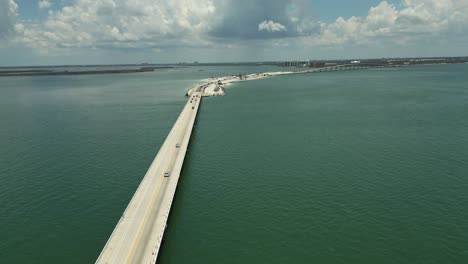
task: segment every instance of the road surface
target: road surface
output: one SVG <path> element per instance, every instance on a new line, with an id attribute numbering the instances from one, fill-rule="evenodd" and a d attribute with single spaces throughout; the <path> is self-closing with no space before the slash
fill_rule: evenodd
<path id="1" fill-rule="evenodd" d="M 195 92 L 189 99 L 146 174 L 114 230 L 96 262 L 97 263 L 155 263 L 158 254 L 169 213 L 192 130 L 201 100 L 201 92 Z M 169 176 L 165 177 L 166 172 Z"/>

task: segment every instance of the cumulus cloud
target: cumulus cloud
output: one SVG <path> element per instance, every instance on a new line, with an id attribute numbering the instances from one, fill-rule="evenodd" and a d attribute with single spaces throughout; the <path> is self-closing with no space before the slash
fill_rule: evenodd
<path id="1" fill-rule="evenodd" d="M 13 32 L 14 24 L 15 19 L 17 15 L 17 9 L 18 7 L 14 0 L 0 0 L 0 39 L 6 38 L 9 35 Z"/>
<path id="2" fill-rule="evenodd" d="M 394 42 L 402 44 L 423 38 L 434 38 L 449 35 L 456 36 L 457 33 L 468 33 L 467 27 L 468 25 L 468 0 L 403 0 L 400 10 L 396 6 L 384 1 L 375 7 L 371 7 L 366 17 L 353 17 L 346 19 L 339 17 L 334 23 L 328 24 L 322 24 L 320 34 L 311 38 L 316 43 L 327 45 L 343 45 L 348 43 L 361 44 L 366 44 L 377 41 Z"/>
<path id="3" fill-rule="evenodd" d="M 209 30 L 209 22 L 215 11 L 215 7 L 211 0 L 182 0 L 164 1 L 142 0 L 78 0 L 70 5 L 64 7 L 58 11 L 50 11 L 47 20 L 39 28 L 30 28 L 23 24 L 17 31 L 19 36 L 18 40 L 29 46 L 42 49 L 83 47 L 88 48 L 150 48 L 171 45 L 191 45 L 190 39 L 199 37 L 199 33 Z M 198 45 L 203 41 L 197 41 Z"/>
<path id="4" fill-rule="evenodd" d="M 279 23 L 276 23 L 270 20 L 268 21 L 264 21 L 259 24 L 258 25 L 258 31 L 277 32 L 283 31 L 287 31 L 287 28 L 283 25 Z"/>
<path id="5" fill-rule="evenodd" d="M 291 0 L 287 1 L 281 0 L 258 0 L 254 1 L 248 0 L 218 0 L 216 3 L 219 8 L 218 16 L 219 18 L 214 25 L 213 30 L 209 32 L 209 35 L 215 37 L 219 40 L 251 40 L 281 38 L 289 38 L 306 35 L 315 32 L 319 29 L 319 23 L 312 16 L 310 12 L 312 8 L 310 4 L 310 0 Z M 282 26 L 270 25 L 269 20 Z M 266 21 L 266 25 L 262 25 L 260 31 L 258 26 Z"/>
<path id="6" fill-rule="evenodd" d="M 40 2 L 39 0 L 38 7 L 41 9 L 46 9 L 51 7 L 51 5 L 50 1 L 46 0 L 41 0 Z"/>

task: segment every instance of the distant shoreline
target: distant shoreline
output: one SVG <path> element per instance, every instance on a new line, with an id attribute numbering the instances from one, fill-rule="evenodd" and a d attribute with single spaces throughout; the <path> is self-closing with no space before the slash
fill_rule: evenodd
<path id="1" fill-rule="evenodd" d="M 143 67 L 135 69 L 116 69 L 96 70 L 74 71 L 63 70 L 59 71 L 49 70 L 12 70 L 0 71 L 0 77 L 5 77 L 26 76 L 49 76 L 54 75 L 52 76 L 61 75 L 79 75 L 102 74 L 114 74 L 133 73 L 152 72 L 159 69 L 171 69 L 177 67 L 169 66 L 159 66 L 157 67 Z"/>
<path id="2" fill-rule="evenodd" d="M 131 64 L 73 65 L 27 66 L 0 66 L 0 77 L 33 76 L 73 75 L 110 74 L 116 74 L 135 73 L 150 72 L 161 69 L 168 69 L 205 66 L 273 66 L 284 68 L 301 68 L 318 69 L 333 66 L 355 63 L 360 66 L 373 68 L 382 67 L 388 68 L 395 67 L 421 65 L 454 64 L 461 64 L 468 63 L 468 57 L 412 57 L 408 58 L 390 58 L 372 59 L 350 60 L 305 60 L 283 61 L 245 62 L 197 63 L 199 62 L 189 63 L 183 62 L 172 64 L 155 64 L 151 63 Z M 76 68 L 97 68 L 92 70 L 76 70 Z M 107 67 L 111 69 L 98 69 Z M 69 68 L 73 70 L 66 70 Z"/>
<path id="3" fill-rule="evenodd" d="M 305 62 L 314 63 L 328 63 L 345 64 L 351 61 L 359 61 L 364 64 L 386 64 L 390 62 L 398 64 L 399 63 L 409 62 L 412 64 L 424 64 L 425 62 L 429 62 L 429 64 L 450 63 L 464 63 L 468 62 L 468 56 L 454 56 L 444 57 L 438 56 L 440 57 L 397 57 L 375 58 L 355 58 L 333 59 L 292 59 L 294 58 L 274 61 L 264 61 L 224 62 L 189 62 L 167 63 L 133 63 L 111 64 L 84 64 L 46 65 L 0 65 L 0 73 L 2 69 L 29 69 L 52 68 L 86 68 L 93 67 L 97 68 L 106 67 L 144 67 L 167 68 L 175 68 L 193 66 L 286 66 L 285 64 Z"/>

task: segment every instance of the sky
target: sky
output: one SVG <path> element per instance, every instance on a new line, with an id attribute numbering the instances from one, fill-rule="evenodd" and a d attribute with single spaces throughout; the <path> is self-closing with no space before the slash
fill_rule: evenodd
<path id="1" fill-rule="evenodd" d="M 345 59 L 397 57 L 468 56 L 468 0 L 239 0 L 0 0 L 0 65 L 106 64 L 135 63 L 222 62 Z"/>

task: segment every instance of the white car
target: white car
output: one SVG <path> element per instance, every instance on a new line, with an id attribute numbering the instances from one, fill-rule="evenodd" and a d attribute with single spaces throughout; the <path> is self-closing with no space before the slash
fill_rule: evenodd
<path id="1" fill-rule="evenodd" d="M 166 171 L 164 174 L 164 177 L 169 177 L 170 175 L 170 171 Z"/>

